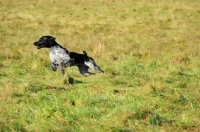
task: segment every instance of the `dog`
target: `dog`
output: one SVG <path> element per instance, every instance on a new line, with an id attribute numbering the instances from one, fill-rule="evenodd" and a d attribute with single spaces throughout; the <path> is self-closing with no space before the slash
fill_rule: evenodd
<path id="1" fill-rule="evenodd" d="M 50 53 L 49 55 L 51 60 L 50 67 L 53 71 L 57 71 L 57 67 L 59 67 L 61 73 L 64 75 L 65 73 L 63 68 L 66 67 L 77 66 L 79 70 L 79 71 L 82 75 L 87 76 L 94 74 L 96 74 L 88 71 L 89 69 L 90 68 L 97 72 L 101 72 L 104 73 L 104 71 L 100 69 L 100 68 L 96 63 L 93 58 L 88 56 L 86 52 L 87 51 L 83 51 L 83 54 L 81 54 L 74 52 L 70 52 L 66 49 L 60 45 L 56 42 L 56 38 L 52 36 L 42 36 L 39 40 L 33 43 L 37 48 L 38 49 L 44 48 L 48 48 L 50 49 Z"/>

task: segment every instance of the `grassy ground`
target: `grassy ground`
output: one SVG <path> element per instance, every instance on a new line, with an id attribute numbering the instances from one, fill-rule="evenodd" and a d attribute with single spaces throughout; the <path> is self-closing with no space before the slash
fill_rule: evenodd
<path id="1" fill-rule="evenodd" d="M 104 0 L 87 0 L 83 1 L 75 0 L 58 0 L 60 1 L 49 0 L 31 1 L 27 0 L 20 1 L 0 0 L 0 38 L 1 42 L 0 49 L 0 131 L 87 131 L 113 131 L 117 132 L 146 131 L 151 131 L 155 132 L 164 131 L 200 131 L 200 61 L 200 2 L 197 0 L 134 0 L 114 0 L 110 1 Z M 38 40 L 43 35 L 51 35 L 57 37 L 57 42 L 71 51 L 81 52 L 85 49 L 96 61 L 106 73 L 88 77 L 81 76 L 75 66 L 64 70 L 69 73 L 62 77 L 61 73 L 51 71 L 49 67 L 49 53 L 48 49 L 44 49 L 38 50 L 33 46 L 33 42 Z"/>

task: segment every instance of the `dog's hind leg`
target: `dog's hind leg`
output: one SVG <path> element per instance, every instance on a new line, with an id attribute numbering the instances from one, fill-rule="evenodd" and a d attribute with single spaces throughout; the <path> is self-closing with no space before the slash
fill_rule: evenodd
<path id="1" fill-rule="evenodd" d="M 89 57 L 86 52 L 87 51 L 83 51 L 85 63 L 85 65 L 89 67 L 95 71 L 98 72 L 103 72 L 104 74 L 104 71 L 100 69 L 100 68 L 96 63 L 93 58 Z"/>
<path id="2" fill-rule="evenodd" d="M 92 73 L 88 71 L 89 67 L 84 65 L 78 65 L 79 70 L 82 75 L 86 76 L 91 75 L 96 73 Z"/>
<path id="3" fill-rule="evenodd" d="M 53 62 L 50 63 L 50 68 L 54 71 L 58 70 L 57 69 L 57 65 Z"/>
<path id="4" fill-rule="evenodd" d="M 97 72 L 103 72 L 104 74 L 104 71 L 100 69 L 100 68 L 91 57 L 89 57 L 89 61 L 85 61 L 85 65 L 91 68 L 92 69 Z"/>

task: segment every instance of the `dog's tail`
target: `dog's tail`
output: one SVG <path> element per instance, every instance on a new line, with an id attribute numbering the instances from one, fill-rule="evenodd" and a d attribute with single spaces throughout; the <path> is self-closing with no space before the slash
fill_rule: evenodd
<path id="1" fill-rule="evenodd" d="M 89 57 L 87 55 L 86 51 L 83 51 L 84 57 L 85 60 L 88 61 L 89 61 Z"/>
<path id="2" fill-rule="evenodd" d="M 83 51 L 83 54 L 87 56 L 87 55 L 86 51 Z"/>

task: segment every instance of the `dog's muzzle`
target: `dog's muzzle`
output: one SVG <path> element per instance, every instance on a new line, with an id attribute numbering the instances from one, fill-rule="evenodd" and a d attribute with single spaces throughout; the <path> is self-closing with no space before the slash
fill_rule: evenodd
<path id="1" fill-rule="evenodd" d="M 36 49 L 40 49 L 41 48 L 38 44 L 38 42 L 34 42 L 33 44 L 38 48 Z"/>

